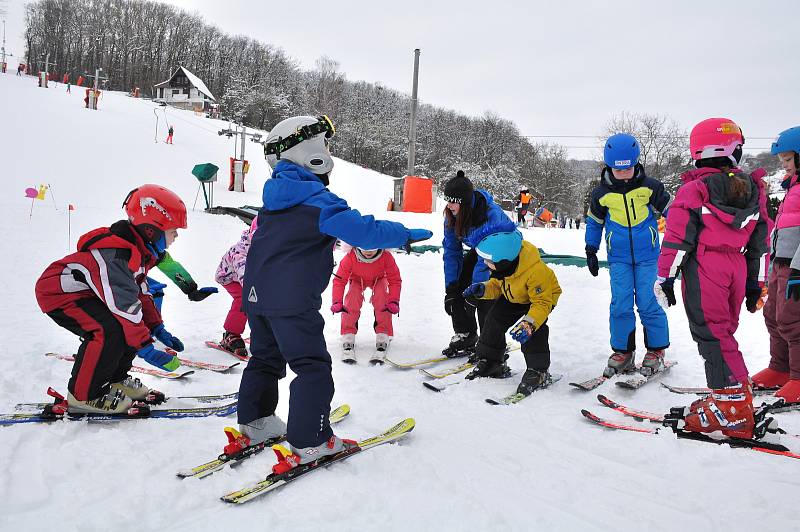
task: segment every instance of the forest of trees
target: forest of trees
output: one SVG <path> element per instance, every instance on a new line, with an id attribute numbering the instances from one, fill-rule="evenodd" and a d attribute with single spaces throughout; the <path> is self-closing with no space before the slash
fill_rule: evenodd
<path id="1" fill-rule="evenodd" d="M 32 73 L 41 67 L 47 54 L 55 65 L 49 69 L 58 77 L 67 72 L 73 80 L 100 67 L 108 78 L 106 89 L 128 91 L 139 86 L 143 95 L 153 97 L 153 85 L 166 80 L 179 64 L 202 78 L 219 102 L 223 118 L 266 130 L 281 119 L 298 114 L 328 114 L 338 129 L 330 147 L 336 156 L 392 176 L 402 176 L 406 169 L 411 96 L 379 84 L 347 80 L 334 59 L 322 55 L 312 70 L 304 70 L 283 50 L 244 36 L 230 36 L 198 16 L 168 5 L 146 0 L 39 0 L 26 6 L 26 47 Z M 581 215 L 588 183 L 599 174 L 600 164 L 569 160 L 567 149 L 555 144 L 533 143 L 521 135 L 515 123 L 489 112 L 475 117 L 421 103 L 418 111 L 416 172 L 440 183 L 462 168 L 477 186 L 486 188 L 500 199 L 514 198 L 521 187 L 528 187 L 544 207 L 574 216 Z M 680 132 L 672 122 L 660 116 L 622 114 L 608 123 L 608 131 L 628 131 L 642 136 L 647 168 L 654 176 L 677 183 L 677 174 L 686 158 L 683 146 L 668 137 Z"/>

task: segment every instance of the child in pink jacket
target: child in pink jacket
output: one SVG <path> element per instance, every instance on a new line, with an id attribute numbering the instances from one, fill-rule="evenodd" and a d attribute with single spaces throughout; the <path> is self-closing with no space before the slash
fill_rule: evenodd
<path id="1" fill-rule="evenodd" d="M 372 292 L 371 300 L 375 315 L 374 328 L 376 335 L 376 352 L 370 360 L 373 364 L 383 364 L 385 352 L 393 335 L 392 314 L 399 314 L 399 302 L 402 282 L 400 274 L 392 254 L 386 250 L 368 250 L 354 248 L 342 259 L 333 281 L 331 312 L 341 314 L 341 329 L 343 348 L 342 360 L 347 363 L 356 363 L 354 347 L 365 289 L 370 288 Z M 345 288 L 349 283 L 349 288 L 345 296 Z"/>
<path id="2" fill-rule="evenodd" d="M 257 227 L 257 218 L 255 218 L 248 229 L 242 232 L 239 241 L 230 248 L 222 258 L 215 275 L 215 280 L 225 288 L 233 298 L 232 303 L 224 324 L 225 333 L 220 343 L 220 347 L 238 356 L 248 356 L 248 352 L 242 336 L 247 322 L 247 316 L 241 311 L 242 297 L 242 281 L 244 274 L 246 261 L 251 242 L 252 236 Z"/>
<path id="3" fill-rule="evenodd" d="M 747 176 L 738 167 L 745 139 L 740 128 L 729 118 L 711 118 L 698 123 L 690 132 L 690 149 L 696 168 L 681 175 L 683 181 L 668 212 L 665 235 L 658 263 L 658 279 L 654 288 L 658 298 L 670 306 L 676 303 L 673 285 L 678 269 L 682 274 L 682 295 L 691 333 L 704 360 L 707 383 L 712 393 L 688 407 L 673 409 L 677 429 L 706 433 L 721 431 L 725 436 L 749 439 L 754 435 L 755 422 L 749 373 L 735 337 L 743 302 L 750 313 L 756 311 L 765 277 L 764 257 L 768 246 L 768 220 L 762 168 Z"/>

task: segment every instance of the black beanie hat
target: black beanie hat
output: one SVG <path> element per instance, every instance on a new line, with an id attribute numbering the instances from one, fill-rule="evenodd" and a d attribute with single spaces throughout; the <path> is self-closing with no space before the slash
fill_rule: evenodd
<path id="1" fill-rule="evenodd" d="M 474 188 L 470 180 L 467 178 L 462 170 L 458 170 L 456 176 L 448 181 L 445 185 L 444 190 L 444 198 L 448 203 L 471 204 L 471 199 L 473 195 Z"/>

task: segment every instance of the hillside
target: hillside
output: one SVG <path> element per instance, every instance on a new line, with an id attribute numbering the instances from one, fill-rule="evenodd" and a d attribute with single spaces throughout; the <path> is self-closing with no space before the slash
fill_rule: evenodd
<path id="1" fill-rule="evenodd" d="M 399 445 L 381 447 L 330 468 L 238 509 L 224 506 L 218 496 L 265 476 L 275 459 L 267 452 L 204 480 L 178 480 L 174 471 L 214 458 L 226 443 L 222 428 L 236 423 L 235 418 L 129 421 L 107 424 L 68 423 L 0 428 L 0 530 L 292 530 L 712 530 L 793 529 L 797 514 L 784 496 L 798 487 L 797 463 L 784 458 L 677 440 L 667 432 L 657 436 L 607 432 L 582 420 L 581 407 L 613 418 L 595 399 L 566 385 L 600 374 L 608 355 L 608 271 L 593 279 L 583 267 L 554 266 L 564 294 L 549 321 L 553 372 L 564 374 L 562 382 L 514 407 L 492 407 L 482 399 L 511 392 L 519 379 L 462 384 L 437 395 L 423 388 L 421 374 L 389 367 L 347 366 L 339 362 L 338 319 L 329 313 L 330 292 L 323 296 L 327 343 L 334 360 L 335 404 L 350 403 L 353 414 L 335 429 L 344 437 L 365 438 L 407 416 L 416 417 L 417 429 Z M 16 402 L 44 400 L 48 385 L 64 392 L 71 365 L 43 357 L 44 351 L 74 352 L 79 342 L 40 312 L 32 292 L 35 281 L 48 263 L 72 250 L 79 234 L 122 218 L 121 203 L 129 189 L 151 181 L 173 189 L 192 207 L 198 186 L 190 171 L 194 164 L 211 161 L 225 170 L 234 142 L 216 134 L 227 125 L 168 108 L 166 116 L 175 129 L 175 145 L 154 142 L 155 105 L 119 93 L 105 92 L 98 112 L 84 110 L 77 87 L 67 96 L 62 85 L 39 90 L 35 78 L 0 74 L 1 114 L 0 205 L 4 213 L 0 282 L 3 349 L 0 353 L 0 412 L 10 412 Z M 442 307 L 443 287 L 441 254 L 410 255 L 395 255 L 405 281 L 391 357 L 403 361 L 434 354 L 446 345 L 452 332 Z M 193 304 L 170 284 L 162 311 L 168 328 L 186 344 L 186 356 L 210 362 L 231 362 L 225 354 L 204 348 L 203 340 L 219 339 L 230 300 L 225 292 Z M 202 285 L 211 285 L 220 258 L 246 226 L 234 218 L 203 213 L 200 200 L 171 252 Z M 393 182 L 390 178 L 337 159 L 330 187 L 361 211 L 434 230 L 433 245 L 441 242 L 441 214 L 385 213 Z M 680 304 L 669 311 L 673 343 L 668 356 L 680 362 L 663 380 L 677 385 L 704 385 L 703 368 Z M 238 389 L 240 370 L 228 375 L 199 371 L 185 381 L 143 380 L 171 395 L 232 392 Z M 260 205 L 260 189 L 270 172 L 257 144 L 247 145 L 251 169 L 244 193 L 227 192 L 222 180 L 215 188 L 218 205 Z M 597 391 L 639 408 L 660 411 L 692 401 L 651 384 L 632 395 L 607 383 Z M 768 342 L 762 316 L 743 313 L 738 338 L 752 372 L 768 362 Z M 578 230 L 525 229 L 525 237 L 550 253 L 582 255 L 584 234 Z M 370 309 L 364 307 L 357 347 L 364 354 L 374 345 Z M 50 195 L 32 206 L 24 190 L 50 183 Z M 800 434 L 800 415 L 781 414 L 781 426 Z M 289 378 L 283 380 L 279 414 L 286 416 Z M 512 352 L 510 364 L 517 372 L 525 369 L 521 354 Z M 159 107 L 159 142 L 167 135 Z M 76 206 L 68 220 L 67 203 Z"/>

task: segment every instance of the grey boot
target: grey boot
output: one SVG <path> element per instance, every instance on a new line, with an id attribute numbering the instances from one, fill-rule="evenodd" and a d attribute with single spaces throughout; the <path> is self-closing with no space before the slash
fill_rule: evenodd
<path id="1" fill-rule="evenodd" d="M 315 461 L 323 457 L 333 455 L 350 448 L 356 447 L 357 443 L 351 440 L 345 440 L 333 434 L 328 441 L 316 446 L 301 448 L 296 447 L 293 445 L 289 444 L 291 451 L 300 458 L 299 464 L 303 464 Z"/>
<path id="2" fill-rule="evenodd" d="M 250 439 L 250 445 L 256 445 L 270 439 L 281 438 L 285 437 L 286 431 L 286 424 L 280 418 L 273 414 L 273 415 L 257 419 L 247 424 L 239 424 L 239 431 Z"/>
<path id="3" fill-rule="evenodd" d="M 631 372 L 635 370 L 635 353 L 632 351 L 628 352 L 614 352 L 609 358 L 607 367 L 604 371 L 604 377 L 611 377 L 617 374 Z"/>

